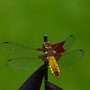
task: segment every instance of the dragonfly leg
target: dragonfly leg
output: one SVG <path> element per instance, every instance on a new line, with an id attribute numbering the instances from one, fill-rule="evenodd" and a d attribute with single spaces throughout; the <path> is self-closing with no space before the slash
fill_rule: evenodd
<path id="1" fill-rule="evenodd" d="M 45 52 L 46 50 L 47 49 L 37 48 L 38 51 L 42 51 Z"/>
<path id="2" fill-rule="evenodd" d="M 43 60 L 47 61 L 47 55 L 41 55 L 43 56 L 39 56 L 37 57 Z"/>

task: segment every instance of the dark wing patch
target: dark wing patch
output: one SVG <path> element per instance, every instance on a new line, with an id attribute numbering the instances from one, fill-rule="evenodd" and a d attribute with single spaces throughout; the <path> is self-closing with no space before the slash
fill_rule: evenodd
<path id="1" fill-rule="evenodd" d="M 61 53 L 66 51 L 64 49 L 63 46 L 65 42 L 64 40 L 63 42 L 55 44 L 52 45 L 52 46 L 56 52 L 57 53 Z"/>
<path id="2" fill-rule="evenodd" d="M 61 53 L 69 50 L 73 44 L 75 40 L 75 36 L 73 35 L 71 35 L 63 41 L 59 43 L 55 44 L 52 45 L 52 46 L 56 52 L 57 53 Z"/>

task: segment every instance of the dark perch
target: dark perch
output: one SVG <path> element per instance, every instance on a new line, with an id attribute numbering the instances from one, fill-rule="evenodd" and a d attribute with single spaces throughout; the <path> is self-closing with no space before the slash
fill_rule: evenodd
<path id="1" fill-rule="evenodd" d="M 45 74 L 46 66 L 44 63 L 40 68 L 35 71 L 24 83 L 19 89 L 20 90 L 40 90 L 41 85 L 43 78 Z"/>

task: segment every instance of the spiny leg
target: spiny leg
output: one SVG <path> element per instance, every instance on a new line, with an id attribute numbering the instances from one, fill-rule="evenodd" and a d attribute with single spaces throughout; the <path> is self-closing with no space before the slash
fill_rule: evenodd
<path id="1" fill-rule="evenodd" d="M 38 56 L 38 58 L 43 59 L 41 60 L 47 61 L 47 56 L 49 55 L 46 54 L 44 55 Z"/>
<path id="2" fill-rule="evenodd" d="M 46 49 L 38 48 L 35 50 L 46 52 L 48 50 Z"/>
<path id="3" fill-rule="evenodd" d="M 36 50 L 41 51 L 46 51 L 46 50 L 41 48 L 37 48 Z"/>

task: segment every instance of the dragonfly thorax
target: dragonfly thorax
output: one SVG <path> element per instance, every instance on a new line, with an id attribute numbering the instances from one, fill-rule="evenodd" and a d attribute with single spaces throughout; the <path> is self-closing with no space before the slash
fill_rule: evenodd
<path id="1" fill-rule="evenodd" d="M 50 49 L 51 48 L 47 49 L 47 52 L 46 50 L 45 55 L 52 56 L 56 53 L 52 48 Z"/>
<path id="2" fill-rule="evenodd" d="M 49 42 L 44 42 L 43 47 L 44 48 L 48 49 L 46 48 L 52 48 L 51 43 Z"/>
<path id="3" fill-rule="evenodd" d="M 45 49 L 45 53 L 44 54 L 48 56 L 52 56 L 56 53 L 52 46 L 50 42 L 44 42 L 43 47 Z"/>

